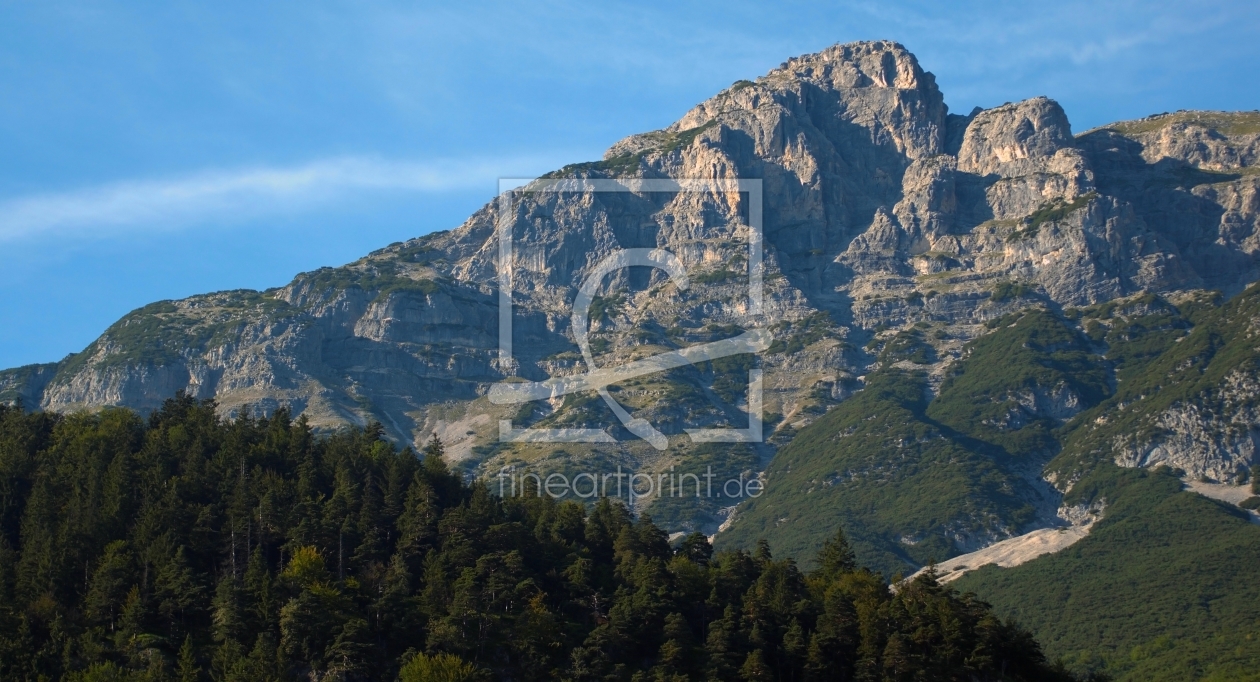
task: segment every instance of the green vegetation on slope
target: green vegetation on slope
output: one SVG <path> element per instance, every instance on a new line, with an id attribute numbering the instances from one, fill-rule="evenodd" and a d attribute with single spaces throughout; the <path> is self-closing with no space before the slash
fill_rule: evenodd
<path id="1" fill-rule="evenodd" d="M 572 177 L 581 174 L 599 173 L 613 177 L 637 175 L 643 159 L 650 154 L 667 155 L 690 146 L 701 133 L 717 125 L 715 119 L 705 123 L 690 129 L 672 132 L 660 130 L 644 134 L 650 146 L 637 152 L 627 152 L 598 161 L 569 164 L 557 170 L 543 175 L 540 179 L 551 179 Z"/>
<path id="2" fill-rule="evenodd" d="M 398 292 L 415 292 L 425 295 L 430 295 L 442 290 L 439 284 L 429 279 L 414 279 L 399 272 L 399 260 L 379 261 L 372 262 L 370 267 L 358 268 L 349 266 L 337 268 L 324 268 L 300 275 L 296 281 L 310 286 L 315 291 L 340 291 L 353 288 L 368 292 L 375 292 L 374 301 L 381 301 Z"/>
<path id="3" fill-rule="evenodd" d="M 778 322 L 770 328 L 774 338 L 767 352 L 771 354 L 782 353 L 792 354 L 800 351 L 808 346 L 834 334 L 834 326 L 827 312 L 818 311 L 801 320 L 794 322 Z"/>
<path id="4" fill-rule="evenodd" d="M 1058 424 L 1050 415 L 1024 409 L 1020 401 L 1064 409 L 1097 404 L 1110 393 L 1106 372 L 1089 348 L 1087 339 L 1048 312 L 1033 309 L 1001 319 L 997 330 L 970 342 L 963 360 L 952 367 L 937 396 L 927 408 L 928 416 L 966 435 L 1000 447 L 1009 455 L 1046 455 L 1054 453 L 1053 431 Z"/>
<path id="5" fill-rule="evenodd" d="M 235 340 L 246 321 L 240 314 L 246 309 L 257 315 L 284 316 L 294 314 L 286 302 L 268 293 L 249 290 L 237 290 L 201 296 L 197 306 L 180 307 L 170 300 L 147 305 L 129 313 L 111 326 L 83 352 L 72 355 L 63 362 L 57 373 L 61 376 L 70 376 L 82 369 L 89 361 L 96 360 L 96 366 L 104 368 L 147 365 L 164 366 L 178 362 L 185 354 Z"/>
<path id="6" fill-rule="evenodd" d="M 1090 338 L 1096 343 L 1106 344 L 1105 356 L 1114 368 L 1117 382 L 1122 383 L 1138 377 L 1148 364 L 1170 348 L 1192 325 L 1194 304 L 1184 305 L 1189 315 L 1155 294 L 1147 294 L 1134 299 L 1110 302 L 1082 310 L 1068 311 L 1072 318 L 1079 321 Z"/>
<path id="7" fill-rule="evenodd" d="M 33 364 L 0 371 L 0 403 L 13 404 L 21 402 L 32 407 L 38 404 L 38 391 L 45 381 L 53 376 L 58 368 L 58 363 L 44 363 L 42 364 Z"/>
<path id="8" fill-rule="evenodd" d="M 862 561 L 890 574 L 957 554 L 949 531 L 996 532 L 1005 527 L 1018 527 L 1031 520 L 1033 509 L 1018 498 L 1019 482 L 987 455 L 962 445 L 951 432 L 930 421 L 924 414 L 924 381 L 921 376 L 898 369 L 887 369 L 869 376 L 867 387 L 801 431 L 770 463 L 764 496 L 741 505 L 737 523 L 717 538 L 719 547 L 749 546 L 764 538 L 776 552 L 812 558 L 827 536 L 843 525 Z"/>
<path id="9" fill-rule="evenodd" d="M 1181 490 L 1181 483 L 1169 470 L 1122 470 L 1109 466 L 1080 483 L 1077 499 L 1104 498 L 1108 503 L 1104 517 L 1084 540 L 1063 551 L 1014 568 L 986 567 L 963 576 L 955 585 L 993 604 L 998 612 L 1031 628 L 1053 657 L 1062 657 L 1073 669 L 1101 669 L 1121 680 L 1260 680 L 1260 633 L 1254 605 L 1260 600 L 1260 584 L 1255 578 L 1260 561 L 1260 527 L 1249 523 L 1237 509 Z"/>
<path id="10" fill-rule="evenodd" d="M 236 342 L 248 325 L 264 319 L 273 322 L 291 320 L 302 314 L 302 309 L 290 305 L 274 291 L 233 290 L 199 296 L 183 301 L 159 301 L 132 311 L 116 322 L 82 352 L 70 355 L 59 364 L 54 382 L 75 375 L 91 363 L 98 368 L 154 366 L 159 367 L 172 365 L 208 349 Z M 430 279 L 413 279 L 400 270 L 399 261 L 373 261 L 370 267 L 323 268 L 296 276 L 294 282 L 322 295 L 353 289 L 373 293 L 372 302 L 384 301 L 393 295 L 410 292 L 428 296 L 447 289 Z M 450 289 L 453 298 L 462 299 L 469 295 Z"/>
<path id="11" fill-rule="evenodd" d="M 1155 419 L 1171 407 L 1190 405 L 1210 415 L 1223 409 L 1220 392 L 1228 377 L 1260 377 L 1260 357 L 1257 353 L 1253 320 L 1260 318 L 1260 286 L 1253 286 L 1218 308 L 1194 313 L 1199 323 L 1184 334 L 1185 318 L 1165 312 L 1139 319 L 1138 324 L 1145 333 L 1135 334 L 1134 321 L 1112 322 L 1108 336 L 1117 335 L 1113 349 L 1122 365 L 1115 396 L 1079 416 L 1063 436 L 1063 451 L 1050 465 L 1049 470 L 1068 480 L 1087 472 L 1099 463 L 1113 461 L 1116 443 L 1150 443 L 1163 435 Z M 1143 340 L 1154 345 L 1150 349 L 1141 345 Z M 1167 349 L 1155 355 L 1161 346 Z M 1246 400 L 1260 400 L 1258 395 Z"/>
<path id="12" fill-rule="evenodd" d="M 764 545 L 755 552 L 714 553 L 702 534 L 693 534 L 675 548 L 648 518 L 633 519 L 624 507 L 604 500 L 591 509 L 538 496 L 499 498 L 447 471 L 436 439 L 421 460 L 381 439 L 379 425 L 320 438 L 282 411 L 267 419 L 218 420 L 213 404 L 179 397 L 145 419 L 119 409 L 64 417 L 0 407 L 0 678 L 87 681 L 460 680 L 949 680 L 1068 680 L 1069 676 L 1049 666 L 1028 633 L 993 616 L 985 604 L 940 586 L 928 575 L 892 595 L 878 576 L 857 566 L 842 534 L 823 547 L 817 571 L 802 573 L 791 559 L 775 560 Z"/>
<path id="13" fill-rule="evenodd" d="M 1128 680 L 1260 680 L 1260 632 L 1253 612 L 1260 590 L 1253 577 L 1260 562 L 1260 529 L 1238 508 L 1183 491 L 1178 471 L 1121 469 L 1113 465 L 1116 443 L 1164 437 L 1154 419 L 1171 407 L 1186 406 L 1230 421 L 1224 410 L 1250 407 L 1257 398 L 1236 390 L 1226 403 L 1223 388 L 1254 382 L 1260 374 L 1255 320 L 1260 319 L 1260 287 L 1254 287 L 1222 305 L 1214 295 L 1195 295 L 1174 304 L 1151 293 L 1065 313 L 1065 320 L 1044 311 L 1025 311 L 992 322 L 992 332 L 970 343 L 930 403 L 922 406 L 922 384 L 913 384 L 912 375 L 889 367 L 914 345 L 907 339 L 886 342 L 883 368 L 868 378 L 868 388 L 807 428 L 772 461 L 766 495 L 741 509 L 744 515 L 719 546 L 740 546 L 764 535 L 803 557 L 837 524 L 849 531 L 861 556 L 876 566 L 895 565 L 889 555 L 923 564 L 928 557 L 901 543 L 924 518 L 940 514 L 933 531 L 941 538 L 955 528 L 943 520 L 965 518 L 966 505 L 1001 500 L 1014 462 L 1038 463 L 1061 448 L 1047 468 L 1062 481 L 1076 481 L 1063 502 L 1070 505 L 1106 501 L 1105 515 L 1087 538 L 1068 549 L 1012 569 L 985 568 L 967 575 L 956 585 L 994 604 L 999 613 L 1030 626 L 1051 653 L 1079 671 L 1096 670 Z M 898 487 L 896 472 L 846 490 L 830 472 L 857 460 L 922 477 L 922 487 Z M 1064 426 L 1026 407 L 1048 397 L 1074 395 L 1083 411 Z M 952 486 L 966 491 L 965 500 L 941 493 Z M 997 498 L 980 484 L 996 480 Z M 938 541 L 935 551 L 954 549 Z M 942 460 L 944 453 L 967 453 Z M 815 480 L 834 485 L 810 487 Z"/>
<path id="14" fill-rule="evenodd" d="M 1141 119 L 1114 123 L 1105 127 L 1129 135 L 1133 135 L 1157 131 L 1172 124 L 1188 124 L 1197 125 L 1212 129 L 1226 135 L 1248 135 L 1260 133 L 1260 112 L 1192 111 L 1182 111 L 1169 114 L 1161 114 Z"/>
<path id="15" fill-rule="evenodd" d="M 1016 533 L 1034 519 L 1028 486 L 1015 471 L 1039 463 L 1054 452 L 1053 419 L 1020 405 L 1021 394 L 1068 397 L 1081 407 L 1094 404 L 1108 393 L 1105 375 L 1080 334 L 1048 312 L 1033 310 L 1005 318 L 993 332 L 970 343 L 962 360 L 953 366 L 936 399 L 927 403 L 925 378 L 894 363 L 917 362 L 931 349 L 917 328 L 900 333 L 883 344 L 878 370 L 868 376 L 867 387 L 803 430 L 770 461 L 765 495 L 741 506 L 732 528 L 718 536 L 719 546 L 747 547 L 764 537 L 777 552 L 809 558 L 836 527 L 844 527 L 863 561 L 891 574 L 957 555 L 965 549 L 956 540 L 970 538 L 972 544 Z"/>
<path id="16" fill-rule="evenodd" d="M 1260 561 L 1260 529 L 1235 507 L 1183 491 L 1177 471 L 1119 469 L 1112 463 L 1117 443 L 1157 440 L 1163 436 L 1154 419 L 1172 406 L 1191 405 L 1208 414 L 1224 409 L 1219 393 L 1229 377 L 1258 375 L 1254 322 L 1260 315 L 1260 289 L 1254 288 L 1215 308 L 1207 298 L 1189 299 L 1178 309 L 1156 295 L 1148 295 L 1071 312 L 1095 340 L 1106 345 L 1106 357 L 1114 363 L 1118 384 L 1115 394 L 1062 429 L 1063 452 L 1048 467 L 1065 481 L 1079 478 L 1064 501 L 1069 504 L 1106 500 L 1106 514 L 1087 538 L 1068 549 L 1012 569 L 988 567 L 964 576 L 957 584 L 993 603 L 1000 613 L 1030 626 L 1052 654 L 1078 670 L 1099 669 L 1126 680 L 1260 680 L 1260 634 L 1254 612 L 1260 589 L 1253 576 Z"/>
<path id="17" fill-rule="evenodd" d="M 1084 207 L 1099 196 L 1096 192 L 1090 192 L 1067 201 L 1061 198 L 1046 203 L 1021 221 L 1021 226 L 1006 237 L 1008 241 L 1031 238 L 1036 236 L 1041 225 L 1060 221 Z"/>

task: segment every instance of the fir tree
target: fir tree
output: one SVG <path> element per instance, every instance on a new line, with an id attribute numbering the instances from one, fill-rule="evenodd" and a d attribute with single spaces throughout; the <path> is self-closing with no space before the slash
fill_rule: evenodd
<path id="1" fill-rule="evenodd" d="M 0 408 L 0 469 L 14 476 L 0 487 L 0 619 L 0 678 L 290 681 L 306 679 L 438 679 L 711 680 L 1001 679 L 1024 682 L 1067 679 L 1047 664 L 1031 636 L 927 575 L 905 584 L 892 596 L 881 578 L 857 566 L 842 534 L 823 546 L 817 570 L 804 577 L 790 558 L 775 559 L 764 543 L 754 552 L 715 552 L 702 535 L 691 534 L 672 550 L 666 533 L 645 514 L 636 519 L 621 503 L 604 498 L 590 508 L 535 495 L 498 498 L 484 484 L 465 482 L 448 468 L 436 436 L 425 447 L 422 460 L 385 442 L 380 427 L 316 437 L 306 422 L 283 413 L 257 418 L 244 409 L 233 420 L 219 420 L 213 404 L 180 395 L 143 420 L 125 411 L 69 417 L 20 418 Z"/>

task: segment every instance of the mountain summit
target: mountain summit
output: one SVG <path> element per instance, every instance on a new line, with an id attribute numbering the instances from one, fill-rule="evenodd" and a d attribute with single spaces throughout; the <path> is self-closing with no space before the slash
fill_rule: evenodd
<path id="1" fill-rule="evenodd" d="M 347 265 L 300 274 L 282 289 L 222 292 L 148 305 L 123 317 L 83 351 L 56 363 L 0 371 L 0 399 L 57 412 L 117 405 L 152 411 L 178 391 L 214 402 L 221 414 L 271 413 L 284 408 L 321 430 L 378 422 L 391 439 L 418 448 L 437 433 L 449 464 L 487 480 L 563 472 L 574 477 L 630 473 L 658 483 L 657 494 L 627 498 L 669 532 L 701 531 L 723 547 L 794 556 L 807 565 L 840 526 L 863 563 L 892 576 L 941 563 L 945 573 L 1035 628 L 1052 653 L 1080 670 L 1105 668 L 1134 679 L 1191 679 L 1215 671 L 1254 670 L 1254 567 L 1260 559 L 1259 469 L 1260 285 L 1260 112 L 1178 111 L 1074 134 L 1064 109 L 1046 96 L 952 115 L 934 79 L 901 44 L 878 41 L 839 45 L 790 60 L 755 80 L 740 80 L 687 112 L 672 126 L 619 140 L 600 160 L 566 166 L 483 207 L 457 228 L 385 247 Z M 492 400 L 495 384 L 553 387 L 566 378 L 701 353 L 715 343 L 756 336 L 764 351 L 710 356 L 588 390 L 551 393 L 524 405 Z M 509 438 L 521 427 L 596 434 L 592 442 L 543 443 Z M 694 433 L 744 429 L 759 412 L 765 427 L 752 442 L 703 442 Z M 501 274 L 511 273 L 511 355 L 500 350 Z M 646 188 L 735 179 L 760 182 L 759 202 L 744 185 L 711 183 L 698 191 L 657 191 Z M 740 484 L 700 496 L 701 475 Z M 695 498 L 672 494 L 689 474 L 696 477 Z M 610 268 L 615 256 L 634 253 L 636 267 Z"/>
<path id="2" fill-rule="evenodd" d="M 769 439 L 726 458 L 740 471 L 758 472 L 790 436 L 863 387 L 884 343 L 900 331 L 928 328 L 918 360 L 935 392 L 968 342 L 989 332 L 985 323 L 1030 306 L 1055 311 L 1149 293 L 1170 294 L 1213 288 L 1234 294 L 1257 277 L 1259 115 L 1181 111 L 1074 135 L 1062 107 L 1044 96 L 959 116 L 949 113 L 933 76 L 899 43 L 877 41 L 838 45 L 788 61 L 754 81 L 740 81 L 693 108 L 664 130 L 629 136 L 612 146 L 602 160 L 562 167 L 551 178 L 754 178 L 764 186 L 765 322 L 776 340 L 762 357 Z M 602 367 L 711 340 L 747 324 L 739 292 L 748 275 L 740 240 L 748 228 L 739 195 L 525 195 L 515 204 L 513 262 L 499 264 L 498 203 L 492 201 L 457 228 L 386 247 L 345 266 L 300 274 L 287 286 L 269 291 L 229 291 L 146 305 L 116 322 L 86 349 L 57 363 L 12 369 L 0 374 L 0 396 L 58 412 L 118 404 L 148 411 L 179 390 L 216 401 L 222 411 L 290 409 L 320 428 L 378 420 L 395 439 L 418 445 L 436 431 L 454 460 L 489 467 L 553 456 L 535 446 L 499 444 L 499 420 L 566 427 L 613 424 L 602 404 L 574 396 L 527 408 L 494 405 L 485 398 L 490 385 L 511 376 L 534 381 L 587 371 L 570 326 L 571 293 L 614 248 L 663 248 L 679 255 L 694 286 L 709 295 L 704 305 L 681 299 L 661 273 L 625 271 L 602 283 L 591 313 L 592 346 Z M 622 431 L 616 445 L 574 445 L 562 454 L 573 461 L 596 456 L 637 469 L 708 457 L 682 437 L 683 429 L 738 425 L 746 408 L 740 382 L 753 361 L 735 358 L 623 385 L 619 401 L 672 438 L 669 455 L 656 455 Z M 515 365 L 498 358 L 498 267 L 512 268 L 516 320 Z M 1060 419 L 1085 405 L 1064 397 Z"/>

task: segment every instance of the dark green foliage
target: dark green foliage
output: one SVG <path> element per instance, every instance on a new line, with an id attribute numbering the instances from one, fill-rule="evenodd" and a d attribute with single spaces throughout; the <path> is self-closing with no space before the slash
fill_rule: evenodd
<path id="1" fill-rule="evenodd" d="M 698 485 L 689 476 L 677 496 L 664 495 L 654 500 L 650 508 L 651 514 L 665 527 L 678 531 L 694 531 L 705 525 L 711 527 L 722 520 L 717 514 L 720 508 L 732 505 L 738 502 L 725 497 L 720 487 L 728 480 L 748 480 L 757 476 L 758 456 L 747 444 L 729 444 L 701 443 L 687 457 L 679 470 L 697 474 Z M 705 473 L 712 471 L 712 479 L 704 479 Z"/>
<path id="2" fill-rule="evenodd" d="M 725 267 L 715 270 L 701 273 L 690 277 L 691 283 L 704 284 L 709 284 L 724 281 L 742 274 Z"/>
<path id="3" fill-rule="evenodd" d="M 582 394 L 572 393 L 565 396 L 560 408 L 550 415 L 537 422 L 540 428 L 562 428 L 596 427 L 604 425 L 617 418 L 598 394 Z"/>
<path id="4" fill-rule="evenodd" d="M 1003 302 L 1029 296 L 1036 293 L 1034 289 L 1023 284 L 1006 281 L 1002 281 L 997 283 L 992 291 L 992 300 L 996 302 Z"/>
<path id="5" fill-rule="evenodd" d="M 112 350 L 97 363 L 102 367 L 133 366 L 139 364 L 167 365 L 178 360 L 190 349 L 201 348 L 232 336 L 243 323 L 230 313 L 245 308 L 255 309 L 264 314 L 284 316 L 291 313 L 288 304 L 270 294 L 247 290 L 217 293 L 206 303 L 223 308 L 224 315 L 207 315 L 179 309 L 170 301 L 157 302 L 132 311 L 111 326 L 83 352 L 69 356 L 59 367 L 59 376 L 68 376 L 82 369 L 88 360 L 97 356 L 102 345 L 108 345 Z"/>
<path id="6" fill-rule="evenodd" d="M 96 367 L 166 366 L 181 361 L 185 356 L 237 340 L 247 324 L 264 319 L 274 322 L 292 321 L 303 313 L 303 307 L 291 305 L 274 291 L 233 290 L 200 296 L 185 302 L 160 301 L 132 311 L 116 322 L 82 352 L 70 355 L 57 365 L 56 382 L 84 370 L 90 360 Z M 299 275 L 294 281 L 293 287 L 320 295 L 353 289 L 372 293 L 374 303 L 400 293 L 431 295 L 443 291 L 442 284 L 426 279 L 413 279 L 400 270 L 397 261 L 377 261 L 362 267 L 323 268 Z M 467 296 L 451 290 L 455 297 Z M 0 399 L 13 399 L 1 394 Z"/>
<path id="7" fill-rule="evenodd" d="M 1080 196 L 1070 201 L 1056 199 L 1041 206 L 1034 213 L 1023 219 L 1022 228 L 1014 231 L 1006 239 L 1011 240 L 1030 238 L 1036 235 L 1041 225 L 1048 223 L 1055 223 L 1061 221 L 1069 215 L 1086 206 L 1099 195 L 1095 191 Z"/>
<path id="8" fill-rule="evenodd" d="M 1258 370 L 1252 321 L 1260 314 L 1260 290 L 1253 288 L 1217 308 L 1196 298 L 1176 308 L 1153 294 L 1079 310 L 1076 315 L 1115 367 L 1116 392 L 1059 430 L 1062 451 L 1047 468 L 1062 480 L 1077 480 L 1065 503 L 1107 502 L 1105 516 L 1087 538 L 1063 552 L 1011 569 L 986 568 L 963 577 L 959 584 L 994 602 L 1000 611 L 1032 627 L 1055 656 L 1064 656 L 1073 668 L 1101 668 L 1123 679 L 1253 679 L 1260 660 L 1260 640 L 1254 636 L 1253 606 L 1260 594 L 1252 575 L 1260 557 L 1260 530 L 1238 509 L 1183 491 L 1178 472 L 1116 469 L 1112 462 L 1118 443 L 1153 443 L 1163 436 L 1155 418 L 1170 408 L 1189 405 L 1212 415 L 1223 409 L 1219 392 L 1228 376 L 1255 377 Z"/>
<path id="9" fill-rule="evenodd" d="M 775 337 L 767 352 L 793 354 L 816 342 L 828 337 L 834 333 L 835 326 L 826 311 L 818 311 L 797 322 L 781 322 L 772 326 L 771 331 Z"/>
<path id="10" fill-rule="evenodd" d="M 925 365 L 933 363 L 936 359 L 935 349 L 925 341 L 923 332 L 919 329 L 912 328 L 898 333 L 884 344 L 879 359 L 882 366 L 888 366 L 901 361 L 907 361 L 919 365 Z"/>
<path id="11" fill-rule="evenodd" d="M 427 279 L 415 280 L 397 272 L 397 263 L 388 261 L 374 262 L 373 267 L 366 269 L 358 269 L 349 267 L 335 268 L 322 268 L 312 272 L 299 275 L 298 282 L 308 285 L 315 291 L 358 289 L 367 292 L 376 292 L 375 300 L 383 300 L 392 294 L 400 292 L 416 292 L 427 296 L 442 290 L 436 282 Z"/>
<path id="12" fill-rule="evenodd" d="M 596 174 L 612 177 L 633 176 L 638 172 L 644 158 L 649 154 L 669 154 L 690 146 L 700 134 L 716 125 L 717 121 L 711 120 L 699 126 L 686 130 L 673 132 L 657 131 L 645 134 L 652 146 L 636 152 L 627 152 L 598 161 L 570 164 L 541 176 L 542 179 L 549 179 L 585 176 Z"/>
<path id="13" fill-rule="evenodd" d="M 375 255 L 392 252 L 398 260 L 421 263 L 427 263 L 442 260 L 444 252 L 432 243 L 449 233 L 445 231 L 435 231 L 406 243 L 398 242 L 371 255 Z"/>
<path id="14" fill-rule="evenodd" d="M 689 147 L 700 134 L 713 127 L 717 124 L 716 120 L 711 120 L 694 128 L 666 134 L 657 149 L 662 153 L 671 153 L 677 150 Z"/>
<path id="15" fill-rule="evenodd" d="M 22 402 L 29 404 L 38 404 L 39 398 L 37 392 L 31 389 L 44 385 L 38 378 L 51 376 L 56 373 L 59 363 L 43 363 L 27 365 L 0 371 L 0 402 L 11 404 Z"/>
<path id="16" fill-rule="evenodd" d="M 1007 318 L 997 330 L 970 343 L 962 361 L 953 365 L 936 398 L 926 410 L 929 416 L 965 435 L 999 446 L 1009 455 L 1051 454 L 1056 447 L 1052 432 L 1057 425 L 1051 417 L 1026 408 L 1018 402 L 1053 402 L 1056 396 L 1071 396 L 1082 405 L 1095 405 L 1110 393 L 1107 374 L 1101 360 L 1091 353 L 1087 341 L 1076 331 L 1046 311 L 1032 310 Z"/>
<path id="17" fill-rule="evenodd" d="M 399 682 L 474 682 L 488 678 L 484 671 L 451 654 L 439 654 L 430 656 L 420 653 L 410 658 L 399 671 Z"/>
<path id="18" fill-rule="evenodd" d="M 719 547 L 750 547 L 758 537 L 768 538 L 775 552 L 809 558 L 816 555 L 826 538 L 842 523 L 861 561 L 890 574 L 958 554 L 946 531 L 947 525 L 957 522 L 971 523 L 982 529 L 988 524 L 1003 523 L 1017 527 L 1031 520 L 1032 509 L 1020 499 L 1021 481 L 1003 469 L 992 453 L 928 418 L 923 376 L 897 369 L 885 369 L 868 376 L 867 387 L 801 431 L 769 464 L 765 494 L 739 507 L 739 522 L 718 536 Z"/>
<path id="19" fill-rule="evenodd" d="M 1110 316 L 1107 337 L 1116 343 L 1109 351 L 1119 362 L 1118 383 L 1114 396 L 1078 416 L 1063 437 L 1063 451 L 1050 465 L 1050 469 L 1060 475 L 1074 477 L 1093 468 L 1097 462 L 1109 462 L 1118 443 L 1151 443 L 1162 435 L 1156 417 L 1175 405 L 1191 405 L 1210 414 L 1221 409 L 1220 389 L 1228 375 L 1260 376 L 1260 357 L 1255 350 L 1251 320 L 1260 315 L 1260 286 L 1254 286 L 1211 312 L 1194 311 L 1195 325 L 1186 333 L 1187 317 L 1161 309 L 1167 304 L 1153 300 L 1148 304 L 1157 310 L 1146 323 L 1147 317 L 1126 318 L 1121 311 L 1101 310 L 1099 316 Z"/>
<path id="20" fill-rule="evenodd" d="M 891 574 L 962 552 L 950 539 L 955 529 L 987 519 L 1015 533 L 1032 514 L 1013 503 L 1031 498 L 1017 473 L 1024 466 L 1034 472 L 1052 457 L 1047 470 L 1060 481 L 1074 481 L 1066 505 L 1106 500 L 1105 518 L 1087 539 L 1060 553 L 1011 569 L 987 568 L 967 576 L 959 584 L 996 603 L 1001 613 L 1031 625 L 1054 656 L 1064 656 L 1077 670 L 1104 670 L 1127 679 L 1255 679 L 1260 650 L 1251 614 L 1258 595 L 1253 575 L 1260 553 L 1260 529 L 1237 508 L 1184 492 L 1177 472 L 1120 470 L 1112 464 L 1118 444 L 1156 442 L 1164 436 L 1156 418 L 1168 409 L 1189 406 L 1224 423 L 1236 418 L 1226 405 L 1250 406 L 1257 398 L 1235 390 L 1228 404 L 1222 390 L 1260 376 L 1253 321 L 1260 318 L 1260 286 L 1222 304 L 1213 296 L 1197 295 L 1174 304 L 1156 295 L 1142 295 L 1057 315 L 1045 310 L 1025 310 L 989 322 L 989 333 L 968 344 L 932 399 L 921 379 L 901 368 L 925 339 L 918 328 L 879 338 L 869 347 L 883 354 L 865 389 L 801 431 L 768 465 L 766 495 L 740 506 L 737 524 L 718 537 L 719 547 L 752 547 L 759 536 L 770 539 L 773 549 L 810 559 L 839 524 L 848 531 L 856 557 Z M 1055 404 L 1083 410 L 1065 424 L 1055 417 Z M 1240 471 L 1230 482 L 1259 481 L 1257 473 Z M 900 657 L 901 644 L 890 644 L 890 653 Z"/>
<path id="21" fill-rule="evenodd" d="M 1253 680 L 1260 661 L 1260 637 L 1255 636 L 1255 605 L 1260 598 L 1260 584 L 1255 579 L 1255 567 L 1260 564 L 1260 527 L 1250 523 L 1235 509 L 1182 490 L 1180 481 L 1169 470 L 1123 470 L 1107 465 L 1077 485 L 1082 500 L 1107 499 L 1106 513 L 1087 537 L 1066 550 L 1011 569 L 987 567 L 964 576 L 956 583 L 961 589 L 975 590 L 1001 613 L 1033 628 L 1052 655 L 1081 670 L 1099 668 L 1124 680 Z"/>
<path id="22" fill-rule="evenodd" d="M 983 603 L 941 587 L 928 575 L 892 595 L 879 577 L 855 566 L 842 535 L 831 540 L 820 572 L 803 574 L 792 560 L 774 560 L 768 551 L 713 553 L 703 535 L 692 534 L 674 551 L 658 526 L 605 499 L 590 509 L 537 496 L 499 498 L 449 472 L 436 439 L 419 458 L 384 441 L 377 425 L 320 438 L 282 411 L 269 418 L 220 421 L 212 404 L 179 396 L 144 420 L 125 410 L 61 417 L 0 408 L 0 507 L 4 512 L 0 551 L 0 679 L 133 680 L 586 680 L 825 679 L 1068 680 L 1048 665 L 1027 633 L 994 617 Z"/>
<path id="23" fill-rule="evenodd" d="M 591 321 L 597 321 L 609 318 L 619 313 L 626 300 L 624 294 L 619 293 L 609 296 L 601 296 L 597 295 L 592 298 L 588 311 L 588 316 Z"/>
<path id="24" fill-rule="evenodd" d="M 1136 298 L 1109 302 L 1088 308 L 1071 310 L 1071 318 L 1079 323 L 1092 342 L 1105 348 L 1105 357 L 1114 366 L 1117 382 L 1124 382 L 1139 376 L 1150 362 L 1166 351 L 1193 326 L 1192 320 L 1201 319 L 1204 312 L 1197 301 L 1187 301 L 1178 308 L 1156 294 L 1146 294 Z"/>
<path id="25" fill-rule="evenodd" d="M 718 359 L 698 365 L 698 369 L 704 373 L 711 368 L 713 375 L 711 383 L 712 390 L 724 401 L 729 405 L 734 405 L 747 394 L 749 371 L 754 368 L 754 357 L 750 354 L 741 354 Z"/>
<path id="26" fill-rule="evenodd" d="M 928 402 L 923 377 L 891 366 L 898 361 L 925 362 L 933 352 L 921 328 L 906 329 L 884 343 L 880 356 L 880 368 L 867 377 L 867 387 L 800 432 L 769 464 L 765 495 L 740 507 L 738 523 L 718 537 L 723 546 L 749 546 L 756 537 L 769 537 L 775 550 L 809 559 L 840 523 L 849 531 L 861 561 L 892 574 L 961 553 L 950 538 L 962 526 L 977 532 L 1016 530 L 1033 519 L 1027 489 L 1017 473 L 1020 462 L 1043 462 L 1056 451 L 1055 419 L 1025 405 L 1034 396 L 1070 395 L 1083 406 L 1094 405 L 1109 394 L 1104 363 L 1090 352 L 1087 339 L 1048 312 L 1034 310 L 1004 318 L 996 330 L 968 344 L 962 360 L 952 366 L 935 399 Z"/>

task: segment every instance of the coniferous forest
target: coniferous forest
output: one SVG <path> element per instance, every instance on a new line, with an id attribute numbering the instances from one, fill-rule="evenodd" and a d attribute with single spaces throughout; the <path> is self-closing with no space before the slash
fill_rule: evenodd
<path id="1" fill-rule="evenodd" d="M 713 552 L 703 535 L 693 534 L 672 547 L 664 531 L 607 499 L 591 507 L 534 496 L 503 499 L 447 470 L 436 438 L 420 455 L 394 447 L 374 426 L 321 436 L 282 410 L 267 418 L 218 418 L 213 403 L 178 396 L 146 418 L 122 408 L 64 416 L 0 407 L 0 679 L 131 680 L 784 680 L 1071 680 L 1046 661 L 1031 634 L 994 616 L 985 603 L 938 585 L 929 574 L 891 593 L 883 576 L 858 567 L 842 534 L 825 545 L 812 572 L 802 572 L 791 558 L 773 558 L 764 542 L 756 552 Z"/>

